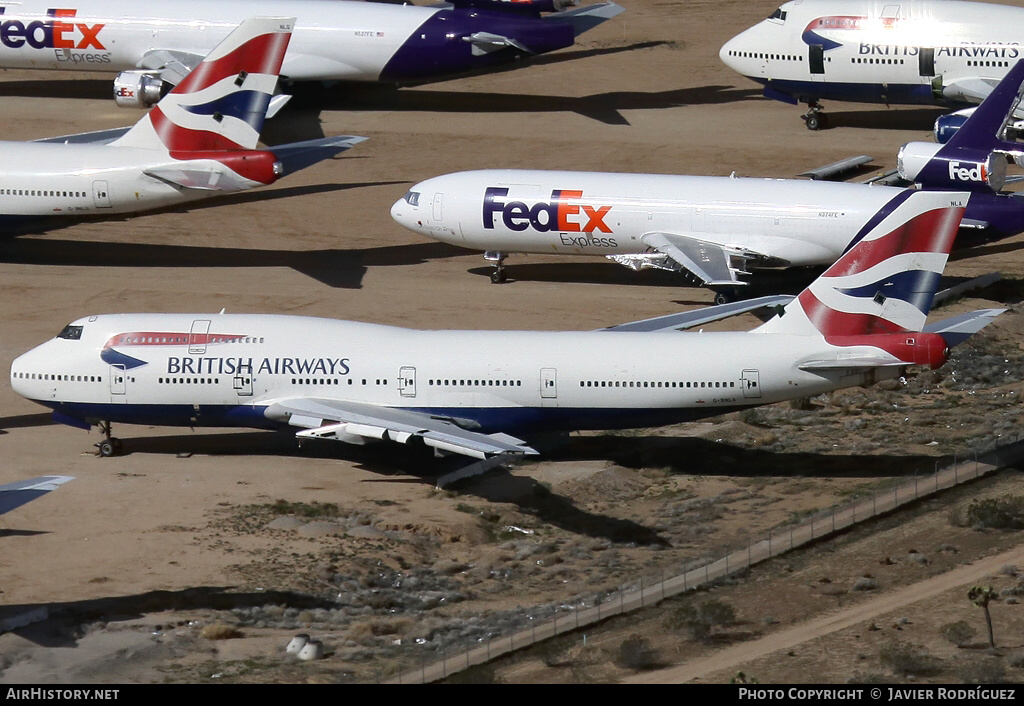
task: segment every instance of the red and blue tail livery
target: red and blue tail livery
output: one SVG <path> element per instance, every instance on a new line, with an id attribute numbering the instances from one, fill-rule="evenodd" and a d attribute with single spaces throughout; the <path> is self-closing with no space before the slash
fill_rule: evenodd
<path id="1" fill-rule="evenodd" d="M 0 211 L 8 221 L 29 221 L 33 227 L 56 218 L 102 216 L 135 212 L 206 198 L 219 192 L 243 190 L 271 184 L 281 177 L 345 151 L 365 138 L 350 136 L 327 137 L 261 149 L 256 145 L 278 83 L 279 75 L 295 19 L 273 17 L 248 19 L 233 31 L 140 121 L 130 128 L 51 138 L 28 143 L 1 143 L 6 159 L 0 170 Z"/>

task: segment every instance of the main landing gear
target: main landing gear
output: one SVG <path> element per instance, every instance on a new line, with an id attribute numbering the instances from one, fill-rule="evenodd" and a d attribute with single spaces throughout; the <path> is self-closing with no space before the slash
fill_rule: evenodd
<path id="1" fill-rule="evenodd" d="M 827 128 L 828 124 L 827 117 L 823 112 L 823 108 L 816 100 L 808 104 L 808 112 L 801 116 L 805 123 L 808 130 L 815 131 Z"/>
<path id="2" fill-rule="evenodd" d="M 739 290 L 732 288 L 717 290 L 714 296 L 713 303 L 716 305 L 721 305 L 730 303 L 736 301 L 740 298 Z"/>
<path id="3" fill-rule="evenodd" d="M 503 263 L 508 254 L 500 251 L 485 251 L 484 256 L 485 260 L 494 263 L 494 269 L 490 276 L 491 284 L 501 284 L 507 282 L 507 277 L 504 271 Z"/>
<path id="4" fill-rule="evenodd" d="M 100 422 L 99 426 L 100 430 L 104 435 L 105 439 L 95 445 L 101 457 L 113 457 L 121 454 L 123 450 L 123 445 L 121 440 L 111 436 L 111 422 Z"/>

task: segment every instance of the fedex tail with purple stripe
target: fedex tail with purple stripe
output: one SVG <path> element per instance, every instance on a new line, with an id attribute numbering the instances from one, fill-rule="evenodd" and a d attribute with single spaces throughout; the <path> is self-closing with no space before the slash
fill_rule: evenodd
<path id="1" fill-rule="evenodd" d="M 834 359 L 807 362 L 804 369 L 847 366 L 924 364 L 936 368 L 946 361 L 950 343 L 941 331 L 924 329 L 927 317 L 968 199 L 967 193 L 910 191 L 889 203 L 865 229 L 845 254 L 771 320 L 754 330 L 763 333 L 821 337 L 835 352 Z M 991 312 L 978 312 L 980 316 L 992 317 Z"/>

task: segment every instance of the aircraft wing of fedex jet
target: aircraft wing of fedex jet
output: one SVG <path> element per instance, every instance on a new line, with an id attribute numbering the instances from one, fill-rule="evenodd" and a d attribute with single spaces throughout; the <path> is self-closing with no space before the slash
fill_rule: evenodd
<path id="1" fill-rule="evenodd" d="M 0 485 L 0 514 L 6 513 L 42 496 L 74 478 L 69 476 L 50 475 Z"/>
<path id="2" fill-rule="evenodd" d="M 809 129 L 816 130 L 826 125 L 821 100 L 953 106 L 976 105 L 985 99 L 1020 57 L 1024 36 L 1024 8 L 959 0 L 915 0 L 901 3 L 870 0 L 795 0 L 782 4 L 764 20 L 733 38 L 720 49 L 720 57 L 727 66 L 764 86 L 764 96 L 792 104 L 805 103 L 810 109 L 803 117 Z M 962 122 L 963 115 L 946 116 L 953 122 Z"/>
<path id="3" fill-rule="evenodd" d="M 0 142 L 5 159 L 0 168 L 0 211 L 14 233 L 23 225 L 43 224 L 67 217 L 92 217 L 137 212 L 209 197 L 221 192 L 244 190 L 271 184 L 279 178 L 339 154 L 366 139 L 354 136 L 327 137 L 259 149 L 258 138 L 279 79 L 279 73 L 291 35 L 294 18 L 248 18 L 226 37 L 197 68 L 163 98 L 135 126 L 21 142 Z"/>
<path id="4" fill-rule="evenodd" d="M 527 439 L 532 434 L 575 430 L 649 427 L 692 420 L 895 377 L 911 365 L 940 366 L 953 346 L 992 320 L 1002 310 L 984 310 L 929 325 L 926 320 L 966 202 L 966 193 L 905 191 L 879 209 L 861 240 L 796 298 L 773 297 L 595 331 L 430 331 L 299 316 L 208 314 L 122 314 L 89 316 L 69 324 L 53 339 L 13 360 L 10 379 L 15 392 L 52 409 L 54 421 L 85 429 L 99 425 L 105 437 L 99 444 L 101 456 L 116 455 L 121 444 L 111 433 L 112 423 L 292 429 L 300 440 L 317 439 L 358 444 L 379 441 L 424 445 L 441 454 L 456 453 L 486 462 L 538 453 Z M 753 309 L 769 309 L 767 322 L 748 332 L 682 332 L 677 330 Z"/>
<path id="5" fill-rule="evenodd" d="M 427 82 L 498 66 L 573 45 L 578 35 L 621 13 L 623 8 L 611 1 L 574 8 L 580 0 L 456 0 L 436 6 L 331 0 L 152 0 L 82 0 L 67 8 L 57 7 L 49 0 L 24 0 L 6 5 L 0 21 L 0 68 L 119 71 L 113 86 L 116 103 L 126 107 L 150 107 L 171 87 L 179 84 L 230 31 L 248 17 L 285 15 L 297 17 L 294 39 L 281 71 L 288 82 L 368 81 L 402 85 Z M 289 100 L 287 93 L 275 93 L 268 110 L 271 116 Z"/>

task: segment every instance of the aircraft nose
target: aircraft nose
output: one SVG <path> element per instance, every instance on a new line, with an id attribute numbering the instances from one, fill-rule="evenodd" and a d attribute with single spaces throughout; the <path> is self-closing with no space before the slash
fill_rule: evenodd
<path id="1" fill-rule="evenodd" d="M 726 66 L 735 71 L 741 72 L 736 58 L 739 54 L 739 40 L 742 34 L 734 37 L 725 43 L 721 48 L 719 54 L 720 59 Z"/>
<path id="2" fill-rule="evenodd" d="M 418 232 L 418 223 L 416 217 L 417 208 L 409 204 L 405 197 L 395 202 L 392 206 L 390 211 L 392 219 L 405 228 Z"/>

